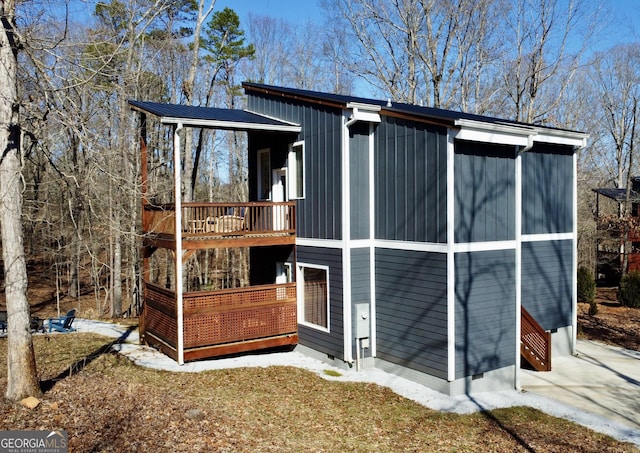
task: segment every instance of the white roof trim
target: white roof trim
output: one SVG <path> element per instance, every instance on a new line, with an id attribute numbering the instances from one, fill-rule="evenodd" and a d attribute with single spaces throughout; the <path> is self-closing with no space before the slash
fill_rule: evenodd
<path id="1" fill-rule="evenodd" d="M 527 147 L 530 143 L 530 136 L 535 135 L 535 131 L 529 128 L 525 129 L 506 125 L 487 123 L 469 120 L 456 120 L 454 125 L 462 127 L 460 129 L 451 131 L 455 139 L 488 143 L 492 143 Z"/>
<path id="2" fill-rule="evenodd" d="M 457 119 L 454 124 L 461 128 L 457 131 L 453 131 L 454 138 L 464 140 L 520 146 L 526 147 L 531 146 L 532 142 L 538 142 L 573 146 L 577 148 L 585 148 L 589 135 L 578 132 L 555 129 L 544 128 L 531 125 L 518 125 L 503 123 L 488 123 L 480 121 L 464 119 Z"/>
<path id="3" fill-rule="evenodd" d="M 369 110 L 373 112 L 378 112 L 381 110 L 381 106 L 377 105 L 364 103 L 356 102 L 351 102 L 347 103 L 347 108 L 350 109 L 355 108 L 363 110 Z"/>
<path id="4" fill-rule="evenodd" d="M 351 114 L 347 123 L 347 127 L 348 126 L 358 121 L 368 122 L 373 123 L 380 123 L 381 119 L 379 113 L 381 107 L 377 105 L 368 104 L 355 102 L 347 103 L 347 109 L 351 109 Z"/>
<path id="5" fill-rule="evenodd" d="M 261 117 L 273 120 L 288 124 L 292 126 L 300 127 L 300 125 L 296 123 L 289 121 L 284 120 L 280 118 L 262 113 L 257 112 L 247 109 L 243 110 L 247 112 L 256 115 L 261 116 Z"/>
<path id="6" fill-rule="evenodd" d="M 258 130 L 267 131 L 290 132 L 297 133 L 301 131 L 301 126 L 295 125 L 280 125 L 239 122 L 215 120 L 190 119 L 170 117 L 162 117 L 160 121 L 164 124 L 176 124 L 180 123 L 186 127 L 196 127 L 220 129 L 233 130 Z"/>
<path id="7" fill-rule="evenodd" d="M 539 142 L 573 146 L 581 149 L 586 147 L 589 136 L 588 134 L 558 130 L 541 130 L 535 138 L 535 141 Z"/>

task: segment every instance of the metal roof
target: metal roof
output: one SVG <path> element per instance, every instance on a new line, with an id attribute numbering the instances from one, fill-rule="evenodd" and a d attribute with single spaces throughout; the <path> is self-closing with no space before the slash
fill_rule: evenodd
<path id="1" fill-rule="evenodd" d="M 593 189 L 593 191 L 608 198 L 612 199 L 618 202 L 622 202 L 626 201 L 626 189 L 614 188 L 596 188 L 598 189 Z M 640 202 L 640 194 L 632 190 L 630 193 L 630 202 Z"/>
<path id="2" fill-rule="evenodd" d="M 128 102 L 133 109 L 159 117 L 162 124 L 180 124 L 184 126 L 210 128 L 244 131 L 254 130 L 298 133 L 302 128 L 298 125 L 244 110 L 228 109 L 170 104 L 164 103 L 129 100 Z"/>
<path id="3" fill-rule="evenodd" d="M 535 125 L 493 117 L 467 113 L 463 112 L 396 102 L 392 100 L 377 100 L 351 96 L 291 88 L 287 88 L 249 82 L 244 82 L 242 85 L 245 91 L 250 90 L 261 91 L 271 94 L 277 94 L 312 101 L 331 103 L 344 108 L 350 103 L 358 103 L 379 106 L 382 111 L 393 112 L 416 117 L 428 118 L 441 121 L 452 125 L 461 120 L 475 121 L 487 124 L 518 127 L 524 129 L 542 129 L 568 132 L 572 134 L 583 134 L 579 132 L 547 126 Z"/>

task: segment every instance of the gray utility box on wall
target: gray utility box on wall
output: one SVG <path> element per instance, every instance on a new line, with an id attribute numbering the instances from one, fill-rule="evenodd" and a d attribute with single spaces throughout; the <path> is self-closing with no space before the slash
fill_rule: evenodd
<path id="1" fill-rule="evenodd" d="M 355 326 L 355 338 L 369 338 L 370 334 L 370 305 L 367 303 L 355 304 L 355 317 L 356 321 Z"/>

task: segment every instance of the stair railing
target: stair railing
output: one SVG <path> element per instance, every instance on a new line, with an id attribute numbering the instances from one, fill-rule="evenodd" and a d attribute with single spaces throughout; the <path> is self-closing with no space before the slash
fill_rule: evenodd
<path id="1" fill-rule="evenodd" d="M 521 313 L 521 355 L 538 371 L 551 371 L 551 333 L 544 330 L 528 312 L 522 306 Z"/>

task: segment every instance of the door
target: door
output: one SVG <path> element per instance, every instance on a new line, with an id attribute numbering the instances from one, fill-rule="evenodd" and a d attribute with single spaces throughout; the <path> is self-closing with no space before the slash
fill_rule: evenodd
<path id="1" fill-rule="evenodd" d="M 284 202 L 288 201 L 287 180 L 287 172 L 286 168 L 282 168 L 273 170 L 272 202 Z M 288 213 L 287 206 L 274 206 L 273 213 L 273 219 L 274 231 L 283 230 L 288 229 Z"/>

